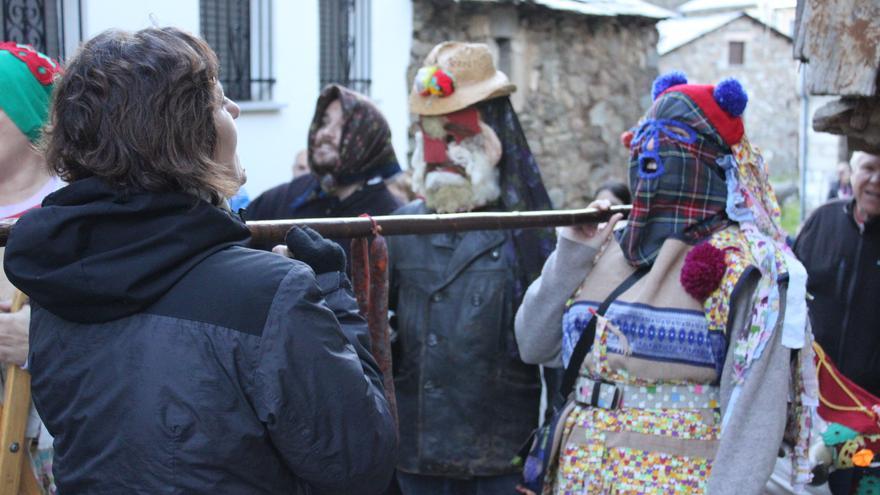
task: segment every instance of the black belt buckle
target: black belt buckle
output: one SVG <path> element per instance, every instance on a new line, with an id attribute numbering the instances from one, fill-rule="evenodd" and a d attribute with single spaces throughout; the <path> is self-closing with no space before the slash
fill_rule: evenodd
<path id="1" fill-rule="evenodd" d="M 592 393 L 590 400 L 590 406 L 613 410 L 619 408 L 621 399 L 621 391 L 615 384 L 603 381 L 594 381 Z"/>

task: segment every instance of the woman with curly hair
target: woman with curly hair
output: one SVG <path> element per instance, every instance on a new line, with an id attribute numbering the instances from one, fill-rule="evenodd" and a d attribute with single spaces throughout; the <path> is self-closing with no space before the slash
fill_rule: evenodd
<path id="1" fill-rule="evenodd" d="M 107 31 L 86 42 L 69 64 L 56 89 L 47 136 L 47 162 L 69 185 L 46 198 L 41 208 L 25 214 L 12 229 L 4 266 L 11 281 L 31 297 L 33 308 L 29 359 L 35 404 L 55 440 L 55 475 L 60 493 L 299 493 L 378 493 L 388 484 L 395 460 L 395 433 L 377 366 L 369 354 L 369 337 L 345 276 L 342 250 L 311 232 L 291 230 L 287 247 L 300 261 L 248 248 L 249 230 L 225 203 L 245 180 L 236 154 L 238 106 L 223 95 L 216 56 L 203 40 L 172 27 L 134 32 Z"/>

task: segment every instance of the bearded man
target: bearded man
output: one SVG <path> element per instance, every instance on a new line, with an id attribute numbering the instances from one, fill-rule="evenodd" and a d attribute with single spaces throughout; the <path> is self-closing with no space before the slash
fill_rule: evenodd
<path id="1" fill-rule="evenodd" d="M 348 217 L 366 214 L 377 216 L 389 214 L 402 204 L 387 188 L 384 181 L 401 172 L 391 142 L 390 127 L 379 109 L 365 96 L 339 85 L 332 84 L 326 87 L 319 96 L 308 136 L 307 164 L 311 173 L 296 175 L 293 180 L 264 192 L 247 207 L 246 216 L 248 220 L 269 220 L 295 218 Z M 350 242 L 338 240 L 347 253 Z"/>
<path id="2" fill-rule="evenodd" d="M 513 330 L 513 315 L 528 284 L 535 278 L 554 243 L 551 230 L 524 230 L 508 232 L 494 231 L 388 237 L 392 305 L 398 314 L 399 354 L 394 367 L 400 426 L 400 456 L 398 478 L 403 494 L 467 493 L 486 495 L 514 493 L 519 474 L 511 461 L 538 420 L 540 380 L 538 367 L 524 364 L 519 357 Z M 396 211 L 400 214 L 411 214 L 550 209 L 550 203 L 536 164 L 508 97 L 515 89 L 505 74 L 496 70 L 486 45 L 445 42 L 434 48 L 419 71 L 410 98 L 410 110 L 420 118 L 412 164 L 414 192 L 422 198 Z"/>

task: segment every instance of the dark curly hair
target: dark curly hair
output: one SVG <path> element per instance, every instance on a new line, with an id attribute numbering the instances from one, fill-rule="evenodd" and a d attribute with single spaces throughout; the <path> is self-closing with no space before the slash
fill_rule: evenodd
<path id="1" fill-rule="evenodd" d="M 217 137 L 213 113 L 224 102 L 216 88 L 219 66 L 215 53 L 202 39 L 175 28 L 149 28 L 132 33 L 118 30 L 108 30 L 87 41 L 67 66 L 63 77 L 56 86 L 44 144 L 48 164 L 61 178 L 69 182 L 91 177 L 98 177 L 124 190 L 161 192 L 178 191 L 200 195 L 209 194 L 212 200 L 235 195 L 239 182 L 213 160 Z"/>

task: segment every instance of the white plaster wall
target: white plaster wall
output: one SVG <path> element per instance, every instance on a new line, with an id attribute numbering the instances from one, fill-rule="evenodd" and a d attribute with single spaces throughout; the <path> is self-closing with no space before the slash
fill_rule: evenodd
<path id="1" fill-rule="evenodd" d="M 238 120 L 238 150 L 240 158 L 248 173 L 248 181 L 245 188 L 252 199 L 262 192 L 291 179 L 291 166 L 297 152 L 306 147 L 307 134 L 319 90 L 319 15 L 318 0 L 273 0 L 273 68 L 275 77 L 274 100 L 271 104 L 241 102 L 242 113 Z M 406 77 L 412 33 L 412 8 L 410 0 L 372 0 L 372 97 L 386 116 L 392 129 L 393 142 L 402 166 L 406 167 L 408 111 L 407 106 L 408 83 Z M 199 32 L 199 0 L 150 0 L 146 2 L 130 0 L 83 0 L 84 40 L 108 28 L 135 30 L 155 25 L 160 26 L 173 25 L 195 33 Z"/>
<path id="2" fill-rule="evenodd" d="M 273 14 L 273 66 L 276 82 L 274 89 L 274 102 L 283 107 L 270 111 L 249 111 L 247 103 L 242 103 L 243 112 L 238 120 L 239 139 L 238 148 L 240 158 L 248 173 L 248 182 L 245 187 L 252 199 L 265 190 L 291 179 L 291 167 L 297 152 L 306 147 L 306 137 L 319 90 L 319 37 L 318 0 L 275 0 Z"/>
<path id="3" fill-rule="evenodd" d="M 837 177 L 838 150 L 841 137 L 837 135 L 815 131 L 812 127 L 812 119 L 817 109 L 836 97 L 811 96 L 809 102 L 809 127 L 807 147 L 807 172 L 805 178 L 805 197 L 807 210 L 804 214 L 805 219 L 812 210 L 821 205 L 826 201 L 830 185 Z"/>
<path id="4" fill-rule="evenodd" d="M 82 0 L 84 40 L 110 28 L 137 30 L 155 25 L 162 26 L 171 25 L 185 29 L 195 33 L 199 32 L 199 0 L 151 0 L 147 1 L 129 0 Z"/>
<path id="5" fill-rule="evenodd" d="M 412 39 L 412 0 L 372 0 L 372 97 L 388 120 L 392 133 L 393 145 L 402 168 L 407 169 L 408 131 L 409 120 L 408 97 L 410 83 L 407 79 L 407 69 L 409 62 Z"/>

